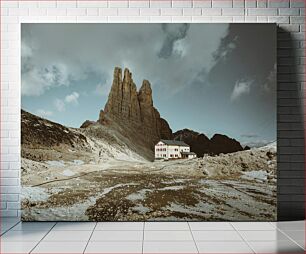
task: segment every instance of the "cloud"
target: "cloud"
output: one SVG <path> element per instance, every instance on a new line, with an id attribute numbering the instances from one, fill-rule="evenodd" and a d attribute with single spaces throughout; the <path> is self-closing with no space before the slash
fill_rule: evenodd
<path id="1" fill-rule="evenodd" d="M 21 91 L 22 95 L 29 96 L 39 96 L 43 94 L 47 91 L 51 89 L 63 86 L 69 86 L 77 80 L 81 80 L 87 77 L 87 69 L 75 63 L 71 63 L 64 58 L 59 57 L 55 57 L 53 60 L 52 57 L 47 58 L 42 55 L 47 52 L 42 52 L 39 47 L 31 47 L 32 43 L 27 43 L 27 40 L 22 40 L 21 45 Z"/>
<path id="2" fill-rule="evenodd" d="M 59 99 L 55 99 L 54 101 L 54 105 L 57 110 L 57 111 L 61 112 L 65 111 L 65 102 L 63 100 Z"/>
<path id="3" fill-rule="evenodd" d="M 104 83 L 100 83 L 98 84 L 97 84 L 93 92 L 96 95 L 103 96 L 107 96 L 109 92 L 111 85 L 111 84 L 108 85 Z"/>
<path id="4" fill-rule="evenodd" d="M 241 142 L 242 146 L 246 146 L 246 145 L 252 148 L 253 147 L 262 147 L 273 142 L 273 140 L 262 139 L 258 139 L 258 140 L 247 141 Z"/>
<path id="5" fill-rule="evenodd" d="M 31 60 L 27 59 L 28 60 L 24 60 L 22 70 L 23 74 L 22 75 L 22 95 L 33 96 L 37 96 L 42 95 L 45 91 L 55 87 L 65 86 L 69 86 L 71 82 L 72 78 L 69 73 L 69 68 L 67 65 L 60 63 L 54 63 L 44 66 L 39 67 L 36 65 L 31 63 Z"/>
<path id="6" fill-rule="evenodd" d="M 68 103 L 72 103 L 76 105 L 77 104 L 78 104 L 79 93 L 75 92 L 73 92 L 73 93 L 66 96 L 65 98 L 65 102 Z"/>
<path id="7" fill-rule="evenodd" d="M 95 91 L 97 84 L 106 84 L 106 90 L 111 86 L 114 67 L 129 68 L 132 73 L 135 84 L 140 87 L 143 79 L 148 79 L 153 87 L 161 87 L 167 96 L 171 96 L 193 84 L 196 75 L 204 69 L 208 70 L 212 64 L 213 58 L 212 54 L 219 46 L 221 38 L 226 34 L 229 24 L 219 24 L 215 26 L 208 24 L 169 24 L 165 25 L 159 24 L 28 24 L 22 24 L 22 35 L 21 40 L 28 45 L 32 45 L 32 56 L 28 59 L 22 57 L 22 96 L 40 96 L 51 90 L 55 90 L 63 86 L 71 86 L 87 82 L 89 91 Z M 61 74 L 60 83 L 54 82 L 55 78 L 49 77 L 50 73 Z M 52 64 L 60 71 L 53 73 L 52 68 Z M 205 36 L 209 36 L 209 40 L 205 40 Z M 65 38 L 65 40 L 58 40 L 58 38 Z M 93 80 L 92 76 L 99 77 Z M 184 62 L 182 65 L 182 57 Z"/>
<path id="8" fill-rule="evenodd" d="M 250 92 L 251 86 L 253 81 L 247 80 L 240 80 L 238 81 L 237 81 L 232 92 L 231 97 L 231 101 L 235 101 L 236 100 L 243 95 L 251 93 Z"/>
<path id="9" fill-rule="evenodd" d="M 44 118 L 49 117 L 53 115 L 53 112 L 51 111 L 46 110 L 42 109 L 38 109 L 37 111 L 36 109 L 36 115 L 37 115 Z"/>
<path id="10" fill-rule="evenodd" d="M 185 41 L 183 40 L 177 40 L 179 41 L 175 41 L 173 45 L 173 54 L 180 57 L 185 57 L 187 54 L 187 46 Z"/>
<path id="11" fill-rule="evenodd" d="M 162 29 L 165 34 L 165 38 L 162 46 L 158 54 L 159 57 L 167 59 L 168 58 L 173 54 L 173 51 L 178 49 L 179 44 L 176 43 L 180 40 L 181 40 L 186 37 L 187 33 L 188 29 L 189 31 L 190 24 L 162 24 Z"/>
<path id="12" fill-rule="evenodd" d="M 216 61 L 216 64 L 218 61 L 222 61 L 227 60 L 228 57 L 237 47 L 238 36 L 235 36 L 235 37 L 226 43 L 222 44 L 218 50 L 214 53 L 214 57 Z M 223 39 L 224 41 L 224 38 Z"/>
<path id="13" fill-rule="evenodd" d="M 241 137 L 248 138 L 255 138 L 260 137 L 256 134 L 252 133 L 248 134 L 242 134 Z"/>
<path id="14" fill-rule="evenodd" d="M 33 55 L 33 51 L 31 47 L 27 45 L 25 41 L 22 41 L 21 44 L 21 57 L 23 58 L 27 58 L 32 56 Z"/>
<path id="15" fill-rule="evenodd" d="M 74 92 L 65 96 L 64 99 L 62 99 L 56 98 L 54 101 L 54 105 L 57 110 L 57 111 L 62 112 L 66 110 L 66 106 L 69 104 L 78 105 L 78 100 L 80 96 L 79 93 L 74 91 Z"/>
<path id="16" fill-rule="evenodd" d="M 268 75 L 265 82 L 263 84 L 263 89 L 266 93 L 267 92 L 275 91 L 276 87 L 276 81 L 277 67 L 275 63 L 273 67 L 273 68 Z"/>

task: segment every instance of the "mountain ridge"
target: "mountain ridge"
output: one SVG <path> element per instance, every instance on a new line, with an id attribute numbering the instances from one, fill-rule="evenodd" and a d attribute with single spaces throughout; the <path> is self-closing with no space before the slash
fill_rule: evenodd
<path id="1" fill-rule="evenodd" d="M 244 150 L 240 143 L 238 141 L 223 134 L 217 134 L 219 133 L 214 134 L 212 138 L 209 139 L 205 134 L 201 133 L 185 128 L 186 129 L 179 130 L 173 133 L 174 139 L 177 140 L 183 141 L 189 145 L 192 151 L 196 153 L 198 157 L 202 157 L 205 154 L 211 154 L 218 155 L 221 153 L 230 153 Z"/>

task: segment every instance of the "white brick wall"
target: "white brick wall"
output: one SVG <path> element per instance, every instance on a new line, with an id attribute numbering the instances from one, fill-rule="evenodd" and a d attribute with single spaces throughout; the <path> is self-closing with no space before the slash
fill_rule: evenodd
<path id="1" fill-rule="evenodd" d="M 296 105 L 295 97 L 288 91 L 295 90 L 294 85 L 304 86 L 305 60 L 305 45 L 304 41 L 305 21 L 305 9 L 304 0 L 154 0 L 134 0 L 68 1 L 15 1 L 1 0 L 1 96 L 1 216 L 19 216 L 20 165 L 20 22 L 27 22 L 160 22 L 275 22 L 280 23 L 282 28 L 292 33 L 279 33 L 278 44 L 280 79 L 285 82 L 278 84 L 284 96 L 279 99 L 279 112 L 284 114 L 280 116 L 281 137 L 280 142 L 285 146 L 280 149 L 287 157 L 282 157 L 279 162 L 280 200 L 284 200 L 279 207 L 288 207 L 295 198 L 286 194 L 302 195 L 303 188 L 290 189 L 286 192 L 286 182 L 282 184 L 282 180 L 292 180 L 292 175 L 300 179 L 303 174 L 303 163 L 301 149 L 292 149 L 293 144 L 303 144 L 303 130 L 292 125 L 291 118 L 295 122 L 299 115 L 295 118 L 289 117 L 294 110 L 288 107 Z M 296 142 L 286 142 L 291 138 L 295 138 Z M 301 208 L 300 203 L 294 203 L 296 208 Z M 286 118 L 290 125 L 286 125 Z M 293 156 L 288 157 L 288 153 Z"/>

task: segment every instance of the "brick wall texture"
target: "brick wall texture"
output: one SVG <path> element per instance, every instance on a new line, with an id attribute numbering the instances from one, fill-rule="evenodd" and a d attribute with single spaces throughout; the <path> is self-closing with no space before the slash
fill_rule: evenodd
<path id="1" fill-rule="evenodd" d="M 1 216 L 20 216 L 20 85 L 20 23 L 26 22 L 57 22 L 82 23 L 86 22 L 99 23 L 116 22 L 123 23 L 127 22 L 158 23 L 166 22 L 225 23 L 278 23 L 277 51 L 278 55 L 278 166 L 278 220 L 295 219 L 303 219 L 305 214 L 304 209 L 305 172 L 304 159 L 304 94 L 305 72 L 305 0 L 140 0 L 60 1 L 18 1 L 0 0 L 1 10 Z"/>

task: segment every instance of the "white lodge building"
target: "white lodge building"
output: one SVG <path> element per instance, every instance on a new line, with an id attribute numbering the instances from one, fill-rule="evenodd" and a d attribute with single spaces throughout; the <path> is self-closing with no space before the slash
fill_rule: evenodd
<path id="1" fill-rule="evenodd" d="M 182 141 L 170 140 L 160 140 L 155 146 L 155 159 L 169 159 L 190 158 L 196 158 L 196 154 L 192 152 L 190 152 L 190 146 Z"/>

